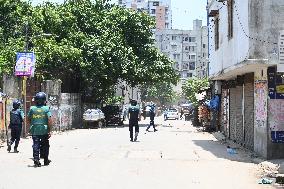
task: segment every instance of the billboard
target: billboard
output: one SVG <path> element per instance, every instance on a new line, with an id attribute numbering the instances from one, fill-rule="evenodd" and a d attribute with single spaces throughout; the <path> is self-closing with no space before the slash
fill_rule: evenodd
<path id="1" fill-rule="evenodd" d="M 32 52 L 18 52 L 17 54 L 15 70 L 15 75 L 18 76 L 32 76 L 34 75 L 35 65 L 35 54 Z"/>

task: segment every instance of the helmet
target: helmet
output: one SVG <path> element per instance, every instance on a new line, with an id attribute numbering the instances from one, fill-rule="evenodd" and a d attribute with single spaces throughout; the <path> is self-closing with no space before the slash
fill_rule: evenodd
<path id="1" fill-rule="evenodd" d="M 134 106 L 138 105 L 137 104 L 137 101 L 132 99 L 131 101 L 131 105 Z"/>
<path id="2" fill-rule="evenodd" d="M 18 109 L 20 107 L 21 103 L 18 99 L 17 99 L 13 101 L 13 109 Z"/>
<path id="3" fill-rule="evenodd" d="M 38 92 L 35 97 L 35 99 L 36 105 L 37 105 L 41 106 L 45 104 L 46 98 L 46 94 L 43 92 Z"/>

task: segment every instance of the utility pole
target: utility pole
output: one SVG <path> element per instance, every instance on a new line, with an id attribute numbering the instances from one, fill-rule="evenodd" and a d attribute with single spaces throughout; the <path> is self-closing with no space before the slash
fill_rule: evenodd
<path id="1" fill-rule="evenodd" d="M 27 133 L 27 97 L 26 99 L 27 93 L 27 86 L 26 88 L 27 80 L 27 76 L 23 76 L 22 84 L 22 88 L 23 104 L 23 109 L 25 117 L 24 119 L 24 123 L 23 136 L 26 137 Z M 26 22 L 25 27 L 25 53 L 29 52 L 28 51 L 28 22 Z M 26 69 L 25 67 L 24 70 Z M 26 66 L 25 64 L 24 66 Z"/>

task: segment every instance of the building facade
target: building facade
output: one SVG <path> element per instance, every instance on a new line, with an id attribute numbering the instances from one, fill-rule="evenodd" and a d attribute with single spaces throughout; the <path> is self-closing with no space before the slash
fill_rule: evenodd
<path id="1" fill-rule="evenodd" d="M 208 30 L 206 26 L 202 26 L 202 20 L 194 20 L 193 25 L 193 30 L 176 30 L 172 29 L 166 30 L 157 30 L 155 36 L 156 34 L 156 44 L 160 51 L 169 57 L 175 62 L 173 67 L 180 75 L 182 80 L 186 80 L 190 78 L 195 77 L 203 78 L 207 76 L 208 50 Z"/>
<path id="2" fill-rule="evenodd" d="M 144 11 L 148 13 L 151 16 L 155 18 L 156 22 L 156 29 L 160 30 L 163 29 L 171 29 L 172 27 L 172 15 L 171 4 L 171 0 L 118 0 L 118 5 L 119 5 L 126 8 L 130 8 L 134 10 L 136 10 L 140 12 Z"/>
<path id="3" fill-rule="evenodd" d="M 220 128 L 229 139 L 233 140 L 254 151 L 260 155 L 268 159 L 284 157 L 284 93 L 283 89 L 284 85 L 283 74 L 284 70 L 281 62 L 284 51 L 284 0 L 208 0 L 209 40 L 209 78 L 215 82 L 213 93 L 221 95 L 220 119 L 221 123 Z"/>

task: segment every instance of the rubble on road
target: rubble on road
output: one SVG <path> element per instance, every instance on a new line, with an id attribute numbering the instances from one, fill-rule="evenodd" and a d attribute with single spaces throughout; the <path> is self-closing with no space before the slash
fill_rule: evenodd
<path id="1" fill-rule="evenodd" d="M 267 161 L 265 161 L 258 164 L 258 170 L 261 175 L 261 177 L 265 177 L 276 178 L 276 176 L 278 173 L 279 168 L 280 166 L 279 164 L 275 164 Z"/>

